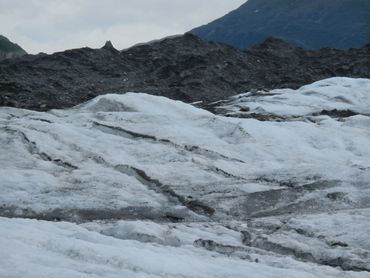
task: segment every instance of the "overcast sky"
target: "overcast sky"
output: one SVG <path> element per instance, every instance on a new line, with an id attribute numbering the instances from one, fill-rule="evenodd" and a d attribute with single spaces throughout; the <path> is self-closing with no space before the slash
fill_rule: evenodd
<path id="1" fill-rule="evenodd" d="M 27 52 L 32 53 L 46 52 L 47 53 L 85 46 L 96 48 L 102 46 L 106 40 L 111 40 L 115 47 L 119 49 L 126 48 L 135 44 L 161 38 L 166 36 L 183 33 L 193 28 L 213 20 L 242 5 L 247 0 L 0 0 L 0 34 L 4 35 L 24 48 Z"/>

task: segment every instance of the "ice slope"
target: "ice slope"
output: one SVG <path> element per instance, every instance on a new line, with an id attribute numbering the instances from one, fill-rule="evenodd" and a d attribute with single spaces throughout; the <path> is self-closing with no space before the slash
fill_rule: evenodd
<path id="1" fill-rule="evenodd" d="M 0 251 L 1 261 L 0 276 L 9 278 L 18 277 L 140 277 L 272 277 L 290 277 L 294 278 L 307 277 L 369 277 L 366 273 L 349 272 L 345 274 L 333 268 L 300 263 L 284 258 L 269 259 L 270 266 L 265 263 L 258 263 L 215 252 L 211 252 L 190 243 L 179 246 L 171 246 L 129 239 L 119 239 L 94 232 L 73 224 L 37 221 L 33 220 L 0 218 L 0 242 L 2 247 Z M 183 226 L 179 232 L 191 237 L 201 236 L 201 231 L 195 228 L 186 230 Z M 160 228 L 155 225 L 151 224 L 152 233 L 157 233 Z M 223 236 L 233 236 L 231 231 Z M 285 263 L 284 268 L 279 262 Z M 125 231 L 124 225 L 121 229 Z M 134 225 L 138 223 L 128 223 Z"/>
<path id="2" fill-rule="evenodd" d="M 250 93 L 241 94 L 231 98 L 227 103 L 232 104 L 226 106 L 235 111 L 235 108 L 240 108 L 247 105 L 251 112 L 266 114 L 272 114 L 278 116 L 283 116 L 298 117 L 303 116 L 316 115 L 324 110 L 329 111 L 337 110 L 338 111 L 352 111 L 354 115 L 355 113 L 369 115 L 370 109 L 368 105 L 370 101 L 369 88 L 369 83 L 368 79 L 354 79 L 341 77 L 343 78 L 332 78 L 319 81 L 310 85 L 304 86 L 297 90 L 287 89 L 279 89 L 268 92 Z"/>
<path id="3" fill-rule="evenodd" d="M 246 93 L 218 103 L 211 107 L 218 115 L 184 103 L 146 94 L 105 95 L 71 109 L 40 112 L 10 108 L 0 108 L 0 240 L 0 277 L 46 277 L 58 272 L 60 277 L 235 277 L 370 277 L 370 247 L 368 243 L 370 196 L 370 79 L 331 78 L 295 90 L 275 90 L 270 92 Z"/>

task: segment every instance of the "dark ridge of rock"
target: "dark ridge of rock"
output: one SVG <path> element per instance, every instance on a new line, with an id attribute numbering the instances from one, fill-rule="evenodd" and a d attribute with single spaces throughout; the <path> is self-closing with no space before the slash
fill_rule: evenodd
<path id="1" fill-rule="evenodd" d="M 28 55 L 0 62 L 0 106 L 9 106 L 43 111 L 55 108 L 66 108 L 74 106 L 102 94 L 110 93 L 141 92 L 164 96 L 177 100 L 188 102 L 201 101 L 205 104 L 226 98 L 239 93 L 252 90 L 283 88 L 296 88 L 315 81 L 335 76 L 342 76 L 370 78 L 370 44 L 363 48 L 346 51 L 326 48 L 316 51 L 308 51 L 290 45 L 278 39 L 270 38 L 260 45 L 248 50 L 244 51 L 219 43 L 206 42 L 190 33 L 145 44 L 138 45 L 122 51 L 116 51 L 110 42 L 100 49 L 80 48 L 52 54 Z"/>
<path id="2" fill-rule="evenodd" d="M 332 110 L 323 110 L 318 113 L 315 113 L 314 116 L 324 115 L 332 117 L 345 118 L 354 116 L 360 114 L 350 110 L 340 110 L 334 109 Z"/>
<path id="3" fill-rule="evenodd" d="M 177 210 L 173 208 L 167 208 L 159 209 L 151 207 L 126 207 L 115 209 L 96 209 L 92 208 L 78 209 L 51 209 L 45 212 L 36 212 L 31 209 L 27 208 L 22 209 L 13 207 L 0 206 L 0 216 L 10 218 L 18 218 L 33 219 L 45 221 L 53 221 L 57 222 L 64 221 L 79 223 L 84 223 L 92 221 L 133 220 L 148 220 L 160 222 L 172 222 L 174 223 L 181 222 L 187 219 L 191 219 L 191 216 L 185 210 Z"/>

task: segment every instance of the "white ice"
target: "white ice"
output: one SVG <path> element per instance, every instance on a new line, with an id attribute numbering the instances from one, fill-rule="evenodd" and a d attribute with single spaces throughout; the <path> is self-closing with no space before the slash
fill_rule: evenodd
<path id="1" fill-rule="evenodd" d="M 259 95 L 249 93 L 234 97 L 222 104 L 222 108 L 235 115 L 240 114 L 240 107 L 249 107 L 248 118 L 225 117 L 167 98 L 137 93 L 103 95 L 71 109 L 37 112 L 11 108 L 0 108 L 0 216 L 0 277 L 328 277 L 369 277 L 367 260 L 370 249 L 366 236 L 370 226 L 368 209 L 370 201 L 370 79 L 331 78 L 294 90 L 277 90 Z M 358 273 L 324 265 L 325 260 L 337 260 L 339 256 Z M 356 115 L 349 117 L 319 116 L 321 110 L 350 110 Z M 244 228 L 252 233 L 255 245 L 246 247 L 240 238 Z M 260 121 L 252 117 L 252 113 L 279 116 L 279 120 Z M 216 243 L 212 250 L 195 245 L 198 238 Z M 290 249 L 310 254 L 310 260 L 299 259 Z M 265 216 L 250 221 L 251 209 Z M 318 183 L 317 189 L 298 191 L 311 183 Z M 74 223 L 43 222 L 35 219 L 69 221 Z M 281 200 L 273 200 L 278 192 L 283 192 Z M 267 250 L 267 244 L 278 246 L 276 250 Z M 173 219 L 182 220 L 181 224 L 172 224 Z M 214 215 L 201 209 L 214 209 Z M 261 201 L 252 205 L 251 198 Z M 271 233 L 271 226 L 279 229 Z"/>

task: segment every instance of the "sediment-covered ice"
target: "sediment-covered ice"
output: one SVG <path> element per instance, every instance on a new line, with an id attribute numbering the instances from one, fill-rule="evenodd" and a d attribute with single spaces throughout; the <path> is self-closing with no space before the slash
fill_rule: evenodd
<path id="1" fill-rule="evenodd" d="M 370 248 L 366 236 L 369 232 L 370 184 L 370 79 L 331 78 L 294 90 L 275 90 L 270 92 L 242 94 L 217 104 L 212 108 L 218 115 L 187 104 L 162 97 L 136 93 L 103 95 L 72 109 L 38 112 L 9 108 L 0 108 L 0 231 L 1 236 L 0 277 L 46 277 L 56 272 L 61 277 L 359 277 L 369 277 Z"/>

